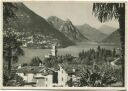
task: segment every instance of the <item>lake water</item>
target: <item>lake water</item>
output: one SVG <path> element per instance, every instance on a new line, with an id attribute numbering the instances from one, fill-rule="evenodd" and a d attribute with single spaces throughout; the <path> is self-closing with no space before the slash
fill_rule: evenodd
<path id="1" fill-rule="evenodd" d="M 70 54 L 77 57 L 80 51 L 81 52 L 83 50 L 90 50 L 88 49 L 92 48 L 96 49 L 98 46 L 99 44 L 101 47 L 102 48 L 110 49 L 111 50 L 115 48 L 119 48 L 121 46 L 117 45 L 109 44 L 104 44 L 90 43 L 76 43 L 78 44 L 74 46 L 70 46 L 65 48 L 59 48 L 57 54 L 60 55 Z M 48 54 L 49 52 L 50 54 L 50 49 L 34 49 L 24 48 L 25 55 L 24 56 L 19 58 L 19 63 L 26 63 L 30 62 L 32 58 L 37 56 L 41 59 L 43 60 L 44 56 Z"/>

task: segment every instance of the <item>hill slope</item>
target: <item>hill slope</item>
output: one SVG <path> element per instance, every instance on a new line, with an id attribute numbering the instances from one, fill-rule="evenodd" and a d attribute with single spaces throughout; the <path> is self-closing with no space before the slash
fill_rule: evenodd
<path id="1" fill-rule="evenodd" d="M 39 43 L 41 40 L 45 40 L 45 42 L 50 42 L 51 44 L 55 42 L 56 42 L 62 47 L 64 47 L 75 44 L 63 34 L 52 26 L 43 18 L 36 14 L 24 5 L 25 4 L 19 3 L 13 3 L 16 7 L 17 9 L 14 10 L 14 12 L 16 15 L 18 19 L 13 19 L 11 18 L 10 20 L 12 29 L 13 28 L 15 28 L 15 31 L 18 32 L 23 32 L 27 34 L 27 33 L 29 34 L 25 36 L 28 37 L 32 36 L 35 41 L 34 43 L 38 40 L 39 40 L 39 35 L 42 36 L 42 38 L 41 36 Z M 50 43 L 46 43 L 45 45 L 46 45 Z M 38 35 L 38 38 L 37 37 Z"/>
<path id="2" fill-rule="evenodd" d="M 118 30 L 115 31 L 102 41 L 104 43 L 109 43 L 120 44 L 121 43 L 120 40 L 120 35 Z"/>
<path id="3" fill-rule="evenodd" d="M 77 26 L 77 27 L 81 33 L 82 34 L 86 37 L 92 41 L 97 42 L 99 42 L 103 40 L 107 35 L 94 28 L 87 24 L 83 24 L 85 25 L 81 25 Z"/>
<path id="4" fill-rule="evenodd" d="M 75 42 L 88 41 L 88 39 L 80 33 L 78 29 L 74 26 L 70 20 L 68 19 L 65 21 L 55 16 L 52 16 L 47 19 L 47 20 L 52 26 L 53 24 L 53 27 L 57 29 L 67 37 L 71 40 Z"/>
<path id="5" fill-rule="evenodd" d="M 61 24 L 60 30 L 59 28 L 60 32 L 61 32 L 71 40 L 74 41 L 79 41 L 77 42 L 82 41 L 88 41 L 88 39 L 80 33 L 78 29 L 74 26 L 70 20 L 66 20 L 62 26 Z"/>
<path id="6" fill-rule="evenodd" d="M 102 26 L 98 29 L 98 30 L 103 33 L 109 35 L 113 32 L 117 30 L 116 28 L 105 25 L 104 25 Z"/>
<path id="7" fill-rule="evenodd" d="M 55 28 L 58 30 L 60 29 L 61 25 L 65 24 L 64 23 L 64 20 L 61 19 L 55 16 L 50 16 L 50 18 L 49 16 L 47 20 L 49 23 L 50 24 Z"/>

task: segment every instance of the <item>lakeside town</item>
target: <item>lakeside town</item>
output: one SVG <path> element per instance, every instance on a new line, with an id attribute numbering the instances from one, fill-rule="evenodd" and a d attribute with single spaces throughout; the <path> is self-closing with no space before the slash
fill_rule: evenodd
<path id="1" fill-rule="evenodd" d="M 94 60 L 94 62 L 76 62 L 82 60 L 84 55 L 84 51 L 79 54 L 79 58 L 71 56 L 72 55 L 59 56 L 57 56 L 57 48 L 55 44 L 51 46 L 53 47 L 52 48 L 49 54 L 47 54 L 43 57 L 45 57 L 43 61 L 37 57 L 33 58 L 29 64 L 26 63 L 20 64 L 12 69 L 13 72 L 17 72 L 15 74 L 20 77 L 20 80 L 18 80 L 23 82 L 21 84 L 21 82 L 14 85 L 33 87 L 71 87 L 85 86 L 85 87 L 89 85 L 87 83 L 83 85 L 81 82 L 85 78 L 82 78 L 87 76 L 87 77 L 85 81 L 91 81 L 88 83 L 95 84 L 95 86 L 101 86 L 103 80 L 104 81 L 105 79 L 109 79 L 110 81 L 104 83 L 104 85 L 116 83 L 115 82 L 120 79 L 122 78 L 117 78 L 113 76 L 111 76 L 113 73 L 112 69 L 115 69 L 119 71 L 119 70 L 121 67 L 119 62 L 120 60 L 119 54 L 120 56 L 120 50 L 118 49 L 115 50 L 115 49 L 111 52 L 110 50 L 100 49 L 100 45 L 97 50 L 98 51 L 102 51 L 104 54 L 106 50 L 106 53 L 108 53 L 103 55 L 106 56 L 108 55 L 108 57 L 106 57 L 104 64 L 108 69 L 112 71 L 111 74 L 110 73 L 108 74 L 104 73 L 105 71 L 107 69 L 103 69 L 100 65 L 96 64 Z M 95 52 L 95 50 L 91 49 L 90 52 Z M 98 73 L 102 70 L 99 69 L 102 69 L 103 71 L 103 73 Z M 72 66 L 67 66 L 70 64 Z M 81 68 L 78 68 L 80 65 L 81 67 Z M 92 76 L 88 78 L 89 75 Z M 83 67 L 83 69 L 81 69 L 82 67 Z M 108 70 L 106 71 L 107 73 L 108 71 Z M 85 72 L 85 73 L 83 72 L 84 70 Z M 94 78 L 93 75 L 95 76 Z M 109 78 L 104 78 L 107 77 Z M 94 79 L 96 80 L 91 80 Z M 91 54 L 90 56 L 92 56 Z M 50 62 L 51 60 L 51 64 Z M 15 81 L 14 79 L 13 81 Z M 113 57 L 110 57 L 111 56 Z M 71 61 L 73 62 L 70 62 Z M 115 75 L 116 77 L 116 74 Z"/>
<path id="2" fill-rule="evenodd" d="M 85 4 L 77 3 L 64 3 L 64 2 L 60 4 L 62 7 L 56 5 L 57 3 L 55 2 L 51 4 L 42 2 L 42 4 L 47 4 L 44 6 L 40 5 L 37 7 L 44 7 L 39 11 L 40 13 L 35 12 L 35 8 L 30 7 L 34 5 L 34 3 L 24 2 L 14 2 L 16 3 L 10 2 L 4 2 L 3 5 L 3 86 L 6 87 L 120 87 L 124 86 L 124 49 L 124 39 L 125 37 L 124 30 L 125 23 L 124 25 L 122 17 L 125 14 L 121 12 L 116 13 L 113 17 L 118 15 L 119 21 L 111 20 L 110 18 L 106 18 L 102 16 L 100 10 L 105 16 L 107 12 L 101 9 L 103 5 L 105 9 L 109 7 L 109 3 L 92 3 L 91 7 L 88 5 L 91 3 L 83 3 Z M 46 11 L 42 9 L 46 8 L 49 4 L 55 6 L 60 7 L 61 10 L 48 8 L 58 15 L 54 16 L 53 17 L 50 11 L 44 12 L 49 14 L 48 18 L 44 17 L 41 12 Z M 84 9 L 92 14 L 93 11 L 94 15 L 90 15 L 90 17 L 94 23 L 89 21 L 91 20 L 85 19 L 87 23 L 84 22 L 82 17 L 89 14 L 89 13 L 83 14 L 80 10 L 84 10 Z M 58 16 L 62 12 L 67 12 L 68 8 L 64 5 L 70 6 L 70 13 L 72 17 L 67 17 L 69 16 L 63 14 L 62 16 L 68 18 L 68 19 L 59 18 Z M 121 10 L 124 11 L 125 3 L 116 3 L 117 7 L 115 11 Z M 110 19 L 112 24 L 105 23 L 105 25 L 101 25 L 106 19 Z M 76 6 L 76 16 L 72 11 Z M 83 24 L 77 25 L 73 23 L 80 23 L 82 20 Z M 77 21 L 72 18 L 73 16 L 78 18 Z M 78 11 L 82 13 L 82 15 L 77 15 Z M 110 4 L 110 6 L 115 7 L 115 2 L 114 4 Z M 93 18 L 98 18 L 97 20 L 93 20 Z M 101 28 L 97 28 L 100 24 Z M 107 16 L 110 17 L 108 12 Z M 120 23 L 120 26 L 117 24 Z"/>

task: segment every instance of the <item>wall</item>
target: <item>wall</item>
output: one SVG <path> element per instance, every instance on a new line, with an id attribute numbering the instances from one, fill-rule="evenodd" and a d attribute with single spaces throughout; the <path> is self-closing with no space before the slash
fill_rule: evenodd
<path id="1" fill-rule="evenodd" d="M 29 83 L 30 82 L 32 82 L 34 74 L 32 73 L 27 73 L 25 76 L 24 73 L 16 73 L 24 79 L 22 80 L 24 80 Z"/>
<path id="2" fill-rule="evenodd" d="M 68 75 L 65 70 L 64 71 L 62 67 L 60 67 L 60 70 L 58 72 L 58 85 L 61 86 L 65 87 L 68 80 Z"/>

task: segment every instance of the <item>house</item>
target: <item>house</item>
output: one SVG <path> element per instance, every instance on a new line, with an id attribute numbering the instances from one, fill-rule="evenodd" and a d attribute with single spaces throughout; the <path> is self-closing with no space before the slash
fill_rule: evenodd
<path id="1" fill-rule="evenodd" d="M 66 84 L 68 80 L 69 77 L 67 73 L 62 67 L 63 66 L 59 65 L 60 70 L 58 70 L 58 85 L 61 86 L 65 87 L 67 84 Z"/>
<path id="2" fill-rule="evenodd" d="M 59 69 L 52 68 L 48 68 L 43 66 L 31 66 L 21 67 L 21 64 L 18 68 L 17 73 L 20 77 L 21 76 L 27 85 L 30 84 L 31 86 L 42 87 L 56 87 L 60 86 L 58 87 L 63 87 L 67 86 L 66 82 L 68 81 L 68 75 L 65 70 L 60 66 L 62 65 L 59 65 Z"/>
<path id="3" fill-rule="evenodd" d="M 34 86 L 42 87 L 40 86 L 44 87 L 48 87 L 47 86 L 51 87 L 52 85 L 52 81 L 51 83 L 52 77 L 52 71 L 48 70 L 46 67 L 36 66 L 32 66 L 20 67 L 19 65 L 17 72 L 18 75 L 22 77 L 26 84 L 27 84 L 33 85 L 34 82 L 36 84 Z M 31 82 L 32 84 L 30 84 Z"/>

